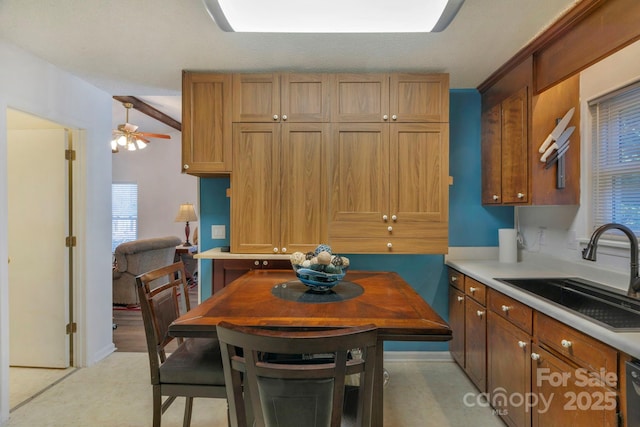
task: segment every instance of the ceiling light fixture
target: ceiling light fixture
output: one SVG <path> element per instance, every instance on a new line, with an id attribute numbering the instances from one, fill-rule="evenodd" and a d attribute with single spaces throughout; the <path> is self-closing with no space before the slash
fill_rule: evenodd
<path id="1" fill-rule="evenodd" d="M 465 0 L 324 0 L 320 2 L 301 0 L 202 0 L 207 11 L 222 30 L 227 32 L 330 33 L 391 33 L 436 32 L 444 30 L 453 19 Z"/>

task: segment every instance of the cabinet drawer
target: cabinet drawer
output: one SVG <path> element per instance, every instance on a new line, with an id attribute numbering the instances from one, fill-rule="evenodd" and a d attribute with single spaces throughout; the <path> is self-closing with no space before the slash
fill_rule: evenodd
<path id="1" fill-rule="evenodd" d="M 465 291 L 464 287 L 464 283 L 465 277 L 462 273 L 454 269 L 450 268 L 448 268 L 448 281 L 450 285 L 462 291 Z"/>
<path id="2" fill-rule="evenodd" d="M 466 277 L 464 283 L 465 290 L 465 294 L 472 298 L 481 304 L 481 305 L 486 306 L 486 286 L 483 284 L 469 277 Z"/>
<path id="3" fill-rule="evenodd" d="M 529 334 L 532 334 L 532 309 L 529 307 L 511 298 L 496 291 L 490 290 L 489 293 L 489 300 L 488 305 L 490 310 L 509 321 Z"/>
<path id="4" fill-rule="evenodd" d="M 617 387 L 617 380 L 613 374 L 617 374 L 617 351 L 601 342 L 541 313 L 536 312 L 534 318 L 535 334 L 540 345 L 551 349 L 557 353 L 564 356 L 574 363 L 591 371 L 604 379 L 608 386 Z"/>

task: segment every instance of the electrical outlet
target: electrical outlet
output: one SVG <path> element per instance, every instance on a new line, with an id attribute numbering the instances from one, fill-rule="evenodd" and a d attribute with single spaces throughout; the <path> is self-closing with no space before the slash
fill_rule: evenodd
<path id="1" fill-rule="evenodd" d="M 226 229 L 225 225 L 212 225 L 211 230 L 212 239 L 225 239 L 226 237 Z"/>

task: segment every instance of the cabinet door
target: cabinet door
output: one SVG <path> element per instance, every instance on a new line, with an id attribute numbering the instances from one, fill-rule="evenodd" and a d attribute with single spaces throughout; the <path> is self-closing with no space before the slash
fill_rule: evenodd
<path id="1" fill-rule="evenodd" d="M 525 87 L 502 102 L 502 142 L 501 146 L 502 154 L 502 202 L 507 204 L 528 202 L 528 124 L 527 88 Z"/>
<path id="2" fill-rule="evenodd" d="M 386 229 L 382 217 L 389 214 L 389 159 L 388 126 L 383 124 L 334 124 L 330 149 L 331 175 L 331 199 L 330 228 L 339 235 L 349 233 L 353 236 L 366 236 L 368 233 L 360 233 L 357 228 L 373 224 L 381 230 Z M 339 230 L 333 226 L 344 227 Z"/>
<path id="3" fill-rule="evenodd" d="M 232 133 L 231 114 L 232 80 L 231 75 L 219 74 L 183 72 L 183 90 L 182 101 L 183 105 L 182 128 L 182 167 L 184 172 L 196 175 L 205 175 L 231 171 L 232 155 L 231 149 Z"/>
<path id="4" fill-rule="evenodd" d="M 287 73 L 282 75 L 281 102 L 282 121 L 293 122 L 330 122 L 330 113 L 329 78 L 327 74 L 317 73 Z"/>
<path id="5" fill-rule="evenodd" d="M 389 118 L 389 79 L 387 74 L 336 74 L 334 78 L 332 94 L 334 98 L 332 109 L 332 122 L 383 122 Z"/>
<path id="6" fill-rule="evenodd" d="M 233 122 L 280 122 L 280 85 L 279 74 L 233 74 Z"/>
<path id="7" fill-rule="evenodd" d="M 594 378 L 588 378 L 585 372 L 575 366 L 565 363 L 557 357 L 534 344 L 532 356 L 536 358 L 532 363 L 532 397 L 538 404 L 531 409 L 533 423 L 534 427 L 559 426 L 601 427 L 614 427 L 618 425 L 617 412 L 617 394 L 615 390 L 607 387 L 601 382 Z"/>
<path id="8" fill-rule="evenodd" d="M 253 269 L 259 267 L 259 261 L 248 259 L 214 259 L 212 265 L 213 265 L 212 278 L 212 295 L 221 290 L 231 282 Z"/>
<path id="9" fill-rule="evenodd" d="M 497 104 L 492 108 L 482 113 L 481 123 L 482 127 L 481 140 L 481 156 L 482 164 L 481 168 L 482 178 L 482 204 L 502 204 L 502 148 L 501 105 Z"/>
<path id="10" fill-rule="evenodd" d="M 449 350 L 454 360 L 463 368 L 465 368 L 465 298 L 463 293 L 459 290 L 452 286 L 449 286 L 449 325 L 452 330 L 452 339 L 449 343 Z"/>
<path id="11" fill-rule="evenodd" d="M 477 386 L 479 390 L 484 392 L 486 389 L 486 357 L 487 317 L 486 308 L 467 296 L 465 304 L 465 369 L 472 382 Z"/>
<path id="12" fill-rule="evenodd" d="M 281 252 L 290 253 L 298 251 L 304 252 L 313 251 L 319 243 L 327 242 L 327 206 L 328 172 L 327 151 L 328 125 L 320 123 L 288 123 L 282 125 L 282 196 L 281 226 L 282 234 Z"/>
<path id="13" fill-rule="evenodd" d="M 280 124 L 256 123 L 252 124 L 234 123 L 233 128 L 233 147 L 234 151 L 233 172 L 231 179 L 231 244 L 233 253 L 271 253 L 279 251 L 280 235 L 280 186 L 279 176 L 280 166 L 279 162 Z"/>
<path id="14" fill-rule="evenodd" d="M 390 99 L 389 118 L 390 122 L 449 122 L 449 74 L 422 74 L 399 73 L 390 75 Z"/>
<path id="15" fill-rule="evenodd" d="M 449 203 L 448 166 L 449 147 L 448 140 L 448 124 L 443 123 L 390 124 L 390 186 L 389 191 L 390 203 L 388 215 L 390 219 L 388 226 L 390 237 L 413 237 L 423 239 L 417 251 L 427 253 L 446 253 L 448 249 L 448 207 Z"/>
<path id="16" fill-rule="evenodd" d="M 490 310 L 488 314 L 487 325 L 487 391 L 496 411 L 507 425 L 514 427 L 527 427 L 531 425 L 531 416 L 525 405 L 513 405 L 519 401 L 509 398 L 513 396 L 528 396 L 531 390 L 531 381 L 530 336 Z"/>

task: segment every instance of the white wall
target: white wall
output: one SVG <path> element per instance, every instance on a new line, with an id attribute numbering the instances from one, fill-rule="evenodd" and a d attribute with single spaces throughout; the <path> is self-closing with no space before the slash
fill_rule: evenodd
<path id="1" fill-rule="evenodd" d="M 75 309 L 78 326 L 76 361 L 78 366 L 91 365 L 113 351 L 111 323 L 111 294 L 110 213 L 111 155 L 110 148 L 112 99 L 110 95 L 8 43 L 0 40 L 0 56 L 2 63 L 0 70 L 0 423 L 9 417 L 8 382 L 8 333 L 8 269 L 5 261 L 9 258 L 7 236 L 8 232 L 7 149 L 7 130 L 6 109 L 11 107 L 75 129 L 73 133 L 78 159 L 75 164 L 74 226 L 78 241 L 74 274 L 76 278 Z"/>
<path id="2" fill-rule="evenodd" d="M 581 114 L 580 133 L 582 137 L 581 144 L 581 193 L 580 206 L 516 207 L 521 229 L 528 248 L 525 252 L 538 252 L 573 261 L 594 264 L 581 259 L 581 251 L 590 237 L 592 230 L 589 219 L 591 156 L 591 143 L 590 139 L 591 125 L 588 102 L 593 99 L 640 79 L 640 41 L 612 55 L 582 72 L 580 78 L 580 106 Z M 627 242 L 609 243 L 601 239 L 598 246 L 598 258 L 596 265 L 604 268 L 629 274 L 629 246 Z M 541 230 L 544 236 L 541 243 L 540 238 Z"/>
<path id="3" fill-rule="evenodd" d="M 178 131 L 170 133 L 171 140 L 155 139 L 142 150 L 132 152 L 123 150 L 112 155 L 112 178 L 114 183 L 126 182 L 138 184 L 138 238 L 148 238 L 175 235 L 185 240 L 185 223 L 178 223 L 174 222 L 181 203 L 193 203 L 199 218 L 198 203 L 198 181 L 196 177 L 181 173 L 181 135 Z M 199 222 L 190 222 L 190 242 L 193 242 L 193 235 Z"/>

